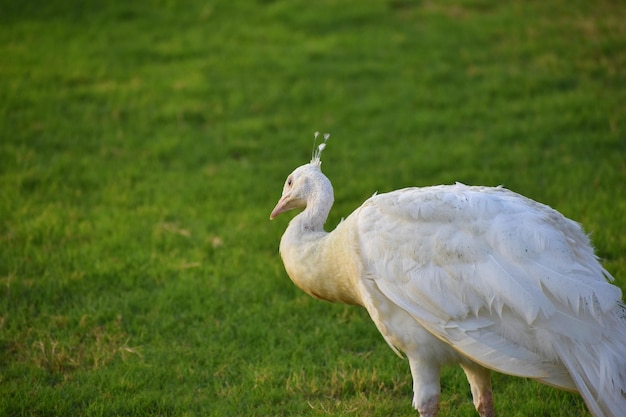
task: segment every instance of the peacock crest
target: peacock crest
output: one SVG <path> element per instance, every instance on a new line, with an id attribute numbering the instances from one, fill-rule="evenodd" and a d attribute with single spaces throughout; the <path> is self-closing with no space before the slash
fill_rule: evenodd
<path id="1" fill-rule="evenodd" d="M 313 147 L 312 158 L 310 164 L 317 167 L 321 167 L 321 159 L 320 159 L 322 151 L 325 149 L 327 140 L 329 139 L 330 135 L 329 133 L 323 133 L 324 142 L 319 144 L 316 149 L 317 139 L 320 133 L 316 131 L 314 134 L 314 143 Z"/>

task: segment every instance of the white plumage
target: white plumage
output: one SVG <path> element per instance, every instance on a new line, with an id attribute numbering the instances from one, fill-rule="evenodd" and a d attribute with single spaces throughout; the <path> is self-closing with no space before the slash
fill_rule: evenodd
<path id="1" fill-rule="evenodd" d="M 477 411 L 482 417 L 494 415 L 489 370 L 533 379 L 563 389 L 580 392 L 594 416 L 626 416 L 626 311 L 622 303 L 620 289 L 610 283 L 613 278 L 599 263 L 587 237 L 579 225 L 549 207 L 502 188 L 470 187 L 461 184 L 420 188 L 409 188 L 373 196 L 328 234 L 323 227 L 333 202 L 333 188 L 320 169 L 319 149 L 310 163 L 296 169 L 287 179 L 282 196 L 269 218 L 291 209 L 304 208 L 290 223 L 281 240 L 280 251 L 287 272 L 295 284 L 316 298 L 364 306 L 382 335 L 395 352 L 402 351 L 408 357 L 414 384 L 413 405 L 423 417 L 436 416 L 440 390 L 439 377 L 441 365 L 459 363 L 468 377 Z"/>

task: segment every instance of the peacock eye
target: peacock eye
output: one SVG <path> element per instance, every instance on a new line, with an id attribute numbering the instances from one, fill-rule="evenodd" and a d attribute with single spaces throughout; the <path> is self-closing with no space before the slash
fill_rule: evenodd
<path id="1" fill-rule="evenodd" d="M 287 184 L 290 188 L 292 185 L 293 181 L 290 177 L 287 182 Z"/>

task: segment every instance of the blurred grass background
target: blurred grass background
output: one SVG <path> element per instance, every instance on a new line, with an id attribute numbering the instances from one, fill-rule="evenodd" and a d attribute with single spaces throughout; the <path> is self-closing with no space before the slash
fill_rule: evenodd
<path id="1" fill-rule="evenodd" d="M 323 168 L 335 187 L 336 203 L 326 226 L 330 229 L 375 191 L 461 181 L 469 184 L 502 185 L 553 207 L 585 226 L 606 266 L 623 290 L 626 282 L 626 5 L 616 1 L 359 0 L 306 2 L 298 0 L 184 0 L 4 2 L 0 0 L 0 414 L 9 416 L 380 415 L 413 416 L 409 364 L 394 357 L 362 309 L 314 301 L 290 284 L 277 253 L 278 242 L 290 216 L 267 221 L 288 172 L 309 160 L 314 130 L 332 133 Z M 509 416 L 588 416 L 580 397 L 523 380 L 496 374 L 494 381 L 497 413 Z M 469 389 L 461 371 L 449 368 L 442 379 L 441 415 L 474 416 Z"/>

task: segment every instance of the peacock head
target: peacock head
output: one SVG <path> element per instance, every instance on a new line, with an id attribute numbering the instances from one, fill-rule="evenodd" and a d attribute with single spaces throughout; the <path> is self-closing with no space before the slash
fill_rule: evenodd
<path id="1" fill-rule="evenodd" d="M 313 201 L 322 199 L 327 201 L 329 198 L 332 205 L 333 197 L 332 185 L 326 176 L 321 172 L 321 153 L 325 149 L 326 143 L 330 136 L 327 132 L 324 136 L 324 142 L 314 149 L 310 163 L 300 166 L 291 173 L 286 180 L 283 189 L 281 198 L 273 210 L 270 216 L 270 221 L 282 213 L 294 209 L 305 208 Z M 315 131 L 315 139 L 317 139 L 319 133 Z"/>

